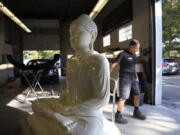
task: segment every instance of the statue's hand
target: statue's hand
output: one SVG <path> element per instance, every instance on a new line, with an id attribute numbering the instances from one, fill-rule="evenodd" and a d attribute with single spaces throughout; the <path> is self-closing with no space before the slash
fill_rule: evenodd
<path id="1" fill-rule="evenodd" d="M 63 108 L 60 108 L 64 111 L 60 112 L 65 115 L 73 115 L 77 114 L 78 111 L 76 106 L 60 106 Z"/>
<path id="2" fill-rule="evenodd" d="M 57 111 L 64 115 L 71 115 L 73 113 L 71 111 L 72 107 L 71 106 L 67 106 L 62 104 L 58 104 L 58 110 L 60 111 Z"/>

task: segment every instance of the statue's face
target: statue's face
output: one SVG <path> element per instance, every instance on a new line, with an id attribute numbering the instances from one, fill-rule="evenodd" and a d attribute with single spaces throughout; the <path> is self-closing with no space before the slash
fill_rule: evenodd
<path id="1" fill-rule="evenodd" d="M 70 32 L 70 40 L 72 48 L 77 49 L 84 49 L 89 48 L 89 44 L 90 44 L 92 36 L 90 34 L 82 25 L 72 24 L 71 23 Z"/>

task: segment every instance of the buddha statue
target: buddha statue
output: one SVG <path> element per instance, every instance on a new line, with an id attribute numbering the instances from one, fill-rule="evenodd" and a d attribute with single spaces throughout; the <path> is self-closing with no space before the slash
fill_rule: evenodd
<path id="1" fill-rule="evenodd" d="M 82 14 L 70 24 L 70 37 L 71 47 L 75 50 L 75 54 L 67 61 L 67 78 L 66 89 L 58 99 L 40 99 L 32 103 L 32 108 L 34 113 L 26 118 L 23 122 L 22 135 L 120 135 L 119 131 L 115 124 L 105 119 L 102 112 L 102 107 L 107 104 L 108 104 L 110 95 L 110 80 L 109 65 L 108 60 L 93 49 L 94 42 L 97 36 L 97 26 L 89 16 L 85 14 Z"/>

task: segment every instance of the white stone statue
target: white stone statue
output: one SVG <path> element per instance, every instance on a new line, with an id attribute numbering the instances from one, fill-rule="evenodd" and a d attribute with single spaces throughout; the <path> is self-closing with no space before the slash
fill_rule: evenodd
<path id="1" fill-rule="evenodd" d="M 97 36 L 97 29 L 96 25 L 88 15 L 83 14 L 80 17 L 73 21 L 70 27 L 70 39 L 72 48 L 75 50 L 75 55 L 70 58 L 67 63 L 67 87 L 65 91 L 59 99 L 41 99 L 37 101 L 33 102 L 32 107 L 34 112 L 33 115 L 28 116 L 24 122 L 22 131 L 22 135 L 120 135 L 119 131 L 115 124 L 105 119 L 103 116 L 101 108 L 109 102 L 110 93 L 110 89 L 109 87 L 110 83 L 109 64 L 107 59 L 103 56 L 93 50 L 93 45 L 95 40 Z"/>

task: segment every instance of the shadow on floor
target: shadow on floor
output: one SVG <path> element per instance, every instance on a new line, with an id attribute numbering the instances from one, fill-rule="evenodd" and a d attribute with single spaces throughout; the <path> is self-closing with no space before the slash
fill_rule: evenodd
<path id="1" fill-rule="evenodd" d="M 20 124 L 20 120 L 26 117 L 29 114 L 26 112 L 22 111 L 15 108 L 10 107 L 5 105 L 4 105 L 0 107 L 0 131 L 1 135 L 19 135 L 20 133 L 21 126 Z"/>

